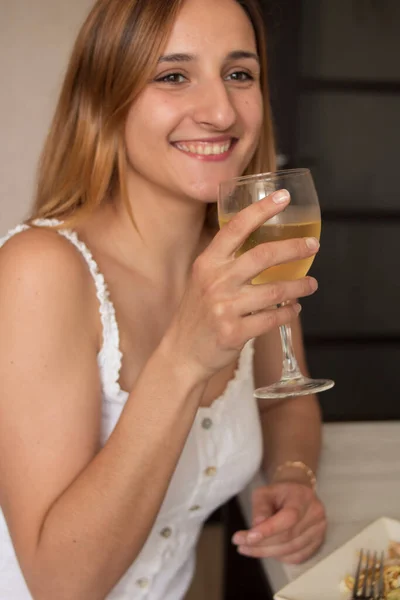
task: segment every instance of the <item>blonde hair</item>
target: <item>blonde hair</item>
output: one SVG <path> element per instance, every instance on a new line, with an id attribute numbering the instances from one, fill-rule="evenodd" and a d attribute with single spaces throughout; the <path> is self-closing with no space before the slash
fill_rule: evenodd
<path id="1" fill-rule="evenodd" d="M 30 222 L 37 218 L 58 219 L 63 221 L 63 227 L 72 227 L 83 221 L 95 208 L 108 199 L 120 195 L 133 221 L 133 217 L 125 185 L 127 168 L 124 139 L 124 127 L 129 109 L 153 75 L 159 58 L 167 42 L 175 20 L 184 0 L 98 0 L 88 16 L 76 40 L 50 130 L 39 163 L 36 196 Z M 267 78 L 266 42 L 261 13 L 256 0 L 237 0 L 254 24 L 261 63 L 265 116 L 259 146 L 247 169 L 246 174 L 274 170 L 275 156 Z"/>

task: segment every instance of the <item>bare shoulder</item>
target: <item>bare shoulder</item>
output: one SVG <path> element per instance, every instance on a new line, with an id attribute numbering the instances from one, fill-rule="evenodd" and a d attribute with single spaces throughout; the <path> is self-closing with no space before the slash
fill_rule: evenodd
<path id="1" fill-rule="evenodd" d="M 95 287 L 85 260 L 71 242 L 54 231 L 34 229 L 19 233 L 5 243 L 0 250 L 0 411 L 0 503 L 12 535 L 19 559 L 24 563 L 31 557 L 36 546 L 40 529 L 49 508 L 93 458 L 99 447 L 101 419 L 101 384 L 97 362 L 99 315 Z M 32 495 L 32 489 L 41 491 Z"/>
<path id="2" fill-rule="evenodd" d="M 88 280 L 88 271 L 83 258 L 71 242 L 54 230 L 46 228 L 31 228 L 12 236 L 0 249 L 0 277 L 11 274 L 11 279 L 25 277 L 31 275 L 33 280 L 39 276 L 44 279 L 62 279 L 61 275 L 71 276 L 75 282 Z"/>
<path id="3" fill-rule="evenodd" d="M 32 306 L 32 302 L 38 303 L 39 298 L 44 308 L 46 303 L 53 305 L 57 304 L 61 312 L 65 309 L 81 311 L 96 316 L 96 302 L 94 284 L 87 265 L 83 257 L 74 245 L 63 236 L 53 230 L 46 228 L 32 228 L 12 236 L 0 249 L 0 295 L 3 299 L 2 304 L 7 301 L 21 305 L 25 303 Z"/>

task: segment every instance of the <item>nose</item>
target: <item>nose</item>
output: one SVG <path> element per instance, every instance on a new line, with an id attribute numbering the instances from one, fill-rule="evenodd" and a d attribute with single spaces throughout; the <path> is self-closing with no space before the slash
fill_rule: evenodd
<path id="1" fill-rule="evenodd" d="M 194 103 L 193 117 L 196 123 L 221 131 L 225 131 L 232 127 L 236 120 L 237 116 L 235 108 L 230 94 L 223 82 L 219 81 L 211 82 L 209 81 L 196 90 L 196 97 Z"/>

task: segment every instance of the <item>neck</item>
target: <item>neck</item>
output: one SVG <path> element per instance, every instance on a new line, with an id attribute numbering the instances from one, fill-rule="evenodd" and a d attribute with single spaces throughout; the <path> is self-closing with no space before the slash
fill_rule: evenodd
<path id="1" fill-rule="evenodd" d="M 129 189 L 130 204 L 134 221 L 133 225 L 127 206 L 118 198 L 105 209 L 102 218 L 106 235 L 107 252 L 126 266 L 141 272 L 148 278 L 168 285 L 185 284 L 194 260 L 205 247 L 207 236 L 204 225 L 207 205 L 172 196 L 161 189 L 150 192 L 135 184 L 135 189 Z"/>

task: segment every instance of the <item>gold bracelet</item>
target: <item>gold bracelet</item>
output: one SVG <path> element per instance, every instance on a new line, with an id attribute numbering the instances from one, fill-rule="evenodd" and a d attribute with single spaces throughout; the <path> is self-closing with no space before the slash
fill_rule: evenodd
<path id="1" fill-rule="evenodd" d="M 276 468 L 274 476 L 279 473 L 285 468 L 298 468 L 304 471 L 309 478 L 311 484 L 314 491 L 316 490 L 317 480 L 315 475 L 311 468 L 309 468 L 306 464 L 301 461 L 287 461 Z"/>

